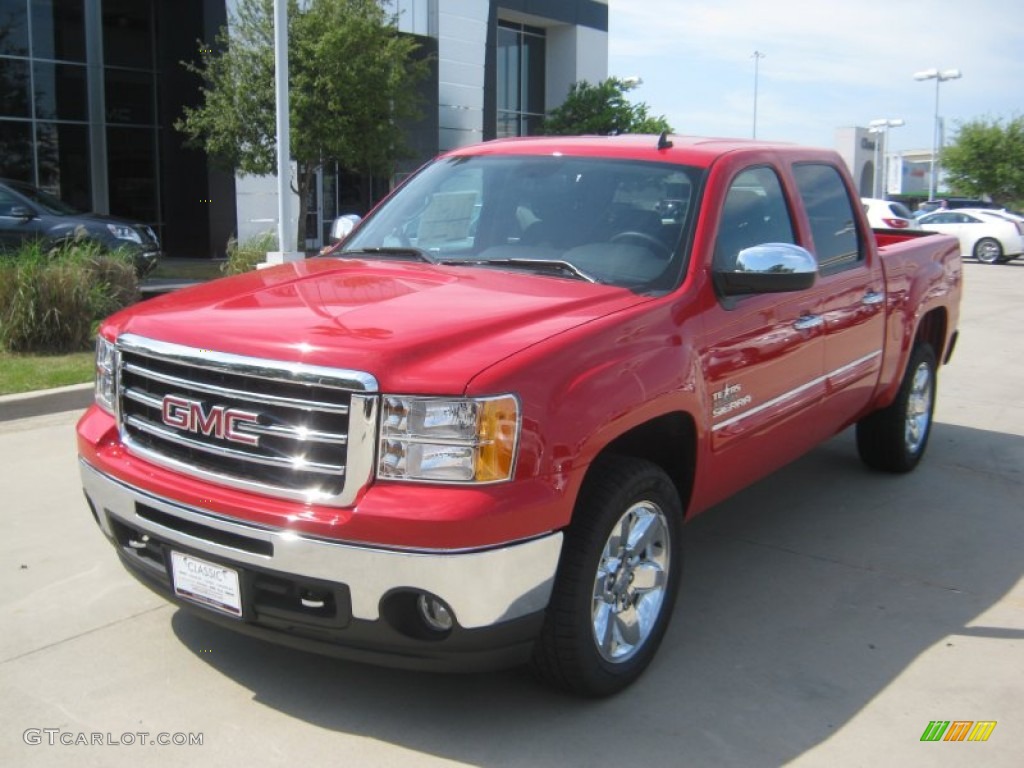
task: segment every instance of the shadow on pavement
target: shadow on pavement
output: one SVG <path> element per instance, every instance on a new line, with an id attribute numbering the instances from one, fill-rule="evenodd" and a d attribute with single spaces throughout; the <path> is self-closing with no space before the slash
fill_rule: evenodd
<path id="1" fill-rule="evenodd" d="M 180 642 L 193 649 L 216 647 L 218 652 L 200 656 L 208 665 L 252 691 L 256 701 L 311 724 L 478 766 L 615 765 L 661 757 L 673 764 L 776 765 L 792 760 L 829 738 L 925 652 L 946 653 L 966 635 L 1021 641 L 1020 630 L 972 624 L 1022 578 L 1024 538 L 1019 518 L 1024 448 L 1023 437 L 936 423 L 928 456 L 917 472 L 902 477 L 870 473 L 858 463 L 851 433 L 841 435 L 805 458 L 701 516 L 689 525 L 684 585 L 670 631 L 656 661 L 637 685 L 609 701 L 581 701 L 546 691 L 521 670 L 473 676 L 439 676 L 372 668 L 295 652 L 236 635 L 178 610 L 171 622 Z M 912 713 L 923 727 L 933 713 Z"/>

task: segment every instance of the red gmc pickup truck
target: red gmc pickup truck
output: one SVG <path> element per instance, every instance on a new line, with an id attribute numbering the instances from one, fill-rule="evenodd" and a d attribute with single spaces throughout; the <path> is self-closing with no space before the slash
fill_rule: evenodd
<path id="1" fill-rule="evenodd" d="M 683 522 L 854 424 L 860 457 L 873 468 L 902 473 L 917 465 L 928 443 L 939 364 L 949 361 L 956 339 L 962 275 L 957 240 L 943 236 L 870 231 L 840 156 L 830 151 L 754 142 L 662 136 L 508 139 L 450 152 L 414 174 L 327 256 L 220 280 L 137 305 L 104 321 L 98 337 L 96 401 L 77 425 L 82 478 L 91 513 L 130 571 L 156 592 L 225 626 L 288 645 L 381 664 L 434 669 L 479 669 L 528 661 L 547 683 L 585 695 L 609 695 L 634 681 L 649 664 L 666 630 L 680 581 Z"/>

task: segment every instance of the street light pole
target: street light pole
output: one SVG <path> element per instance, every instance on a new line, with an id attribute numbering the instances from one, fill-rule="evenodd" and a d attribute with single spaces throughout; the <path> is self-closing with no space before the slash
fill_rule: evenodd
<path id="1" fill-rule="evenodd" d="M 935 80 L 935 102 L 932 151 L 930 170 L 929 191 L 929 201 L 934 200 L 937 184 L 937 175 L 939 171 L 938 155 L 940 147 L 940 128 L 939 105 L 940 84 L 945 81 L 962 78 L 962 72 L 958 69 L 939 70 L 935 68 L 914 73 L 913 78 L 918 81 Z"/>
<path id="2" fill-rule="evenodd" d="M 888 149 L 888 131 L 890 127 L 899 127 L 905 124 L 904 119 L 877 119 L 869 122 L 869 132 L 875 134 L 873 181 L 872 196 L 879 199 L 884 197 L 887 164 L 879 160 L 880 156 L 884 162 Z M 879 173 L 880 166 L 883 172 Z"/>
<path id="3" fill-rule="evenodd" d="M 757 139 L 757 120 L 758 90 L 759 60 L 765 58 L 766 54 L 762 52 L 755 50 L 752 55 L 754 62 L 754 84 L 753 107 L 753 123 L 752 138 Z"/>

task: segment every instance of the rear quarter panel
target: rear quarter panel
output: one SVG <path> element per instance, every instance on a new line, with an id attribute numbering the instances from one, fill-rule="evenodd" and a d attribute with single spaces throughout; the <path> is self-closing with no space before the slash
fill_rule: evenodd
<path id="1" fill-rule="evenodd" d="M 962 289 L 962 263 L 958 238 L 948 235 L 917 231 L 901 233 L 888 231 L 874 233 L 885 276 L 888 316 L 882 369 L 874 405 L 883 408 L 892 401 L 899 387 L 904 369 L 923 317 L 937 310 L 945 320 L 941 346 L 935 350 L 939 361 L 945 361 L 950 351 L 953 336 L 958 326 L 960 300 Z"/>

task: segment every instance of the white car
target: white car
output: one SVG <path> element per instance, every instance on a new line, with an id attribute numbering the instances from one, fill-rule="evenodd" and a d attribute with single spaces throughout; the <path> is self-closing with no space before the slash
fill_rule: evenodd
<path id="1" fill-rule="evenodd" d="M 1001 263 L 1019 257 L 1024 249 L 1024 225 L 997 211 L 984 209 L 958 209 L 954 210 L 941 210 L 921 216 L 918 221 L 922 230 L 954 235 L 959 239 L 962 256 L 974 256 L 978 261 L 988 264 Z"/>
<path id="2" fill-rule="evenodd" d="M 919 225 L 910 210 L 902 203 L 895 201 L 873 198 L 860 198 L 870 226 L 874 229 L 920 229 Z"/>
<path id="3" fill-rule="evenodd" d="M 1019 233 L 1024 235 L 1024 216 L 1002 209 L 980 208 L 974 208 L 972 209 L 959 209 L 969 214 L 979 216 L 983 218 L 987 217 L 1011 221 L 1017 224 Z"/>

